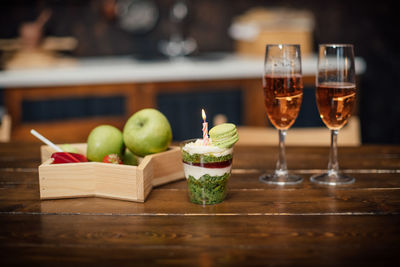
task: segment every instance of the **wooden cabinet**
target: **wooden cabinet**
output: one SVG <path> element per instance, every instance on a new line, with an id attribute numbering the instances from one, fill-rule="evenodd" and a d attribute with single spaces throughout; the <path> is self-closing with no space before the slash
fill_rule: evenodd
<path id="1" fill-rule="evenodd" d="M 177 96 L 188 94 L 210 94 L 202 97 L 205 105 L 215 91 L 230 95 L 232 91 L 240 92 L 240 101 L 231 104 L 241 115 L 232 122 L 246 126 L 265 126 L 267 122 L 264 109 L 261 77 L 263 66 L 263 58 L 246 58 L 228 54 L 218 60 L 193 60 L 150 62 L 140 62 L 127 58 L 83 60 L 75 67 L 60 69 L 0 72 L 0 86 L 3 90 L 4 103 L 12 121 L 11 140 L 35 140 L 28 132 L 32 127 L 55 142 L 84 142 L 90 130 L 100 124 L 110 124 L 122 129 L 126 120 L 135 112 L 143 108 L 151 107 L 169 110 L 168 106 L 159 106 L 160 96 L 169 94 Z M 311 56 L 302 59 L 304 85 L 306 90 L 314 90 L 316 58 Z M 363 73 L 366 65 L 362 59 L 356 57 L 356 69 L 359 74 Z M 202 119 L 198 114 L 186 114 L 192 120 Z M 315 103 L 305 103 L 306 99 L 303 99 L 303 107 L 315 107 Z M 314 93 L 309 91 L 309 98 L 314 100 Z M 175 121 L 176 114 L 172 114 L 169 119 Z M 32 118 L 35 113 L 41 113 L 41 116 Z M 83 109 L 74 113 L 80 105 Z M 199 102 L 199 113 L 203 103 Z M 212 124 L 212 116 L 207 118 Z M 107 106 L 114 106 L 107 111 Z M 188 113 L 185 109 L 180 113 Z"/>
<path id="2" fill-rule="evenodd" d="M 143 108 L 151 107 L 158 108 L 157 101 L 157 94 L 170 94 L 222 91 L 228 91 L 234 88 L 241 91 L 242 101 L 242 107 L 236 107 L 242 109 L 242 124 L 252 126 L 264 126 L 265 122 L 262 91 L 261 86 L 261 79 L 230 79 L 228 80 L 192 81 L 168 82 L 128 83 L 96 85 L 81 85 L 31 88 L 13 88 L 4 90 L 5 105 L 12 119 L 12 125 L 11 140 L 34 140 L 34 137 L 30 136 L 29 130 L 33 128 L 45 135 L 52 140 L 59 142 L 80 142 L 85 141 L 91 129 L 100 124 L 110 124 L 122 129 L 126 120 L 135 112 Z M 23 115 L 30 112 L 23 110 L 27 103 L 65 99 L 87 99 L 93 97 L 105 99 L 115 97 L 121 97 L 123 106 L 121 114 L 103 114 L 84 117 L 79 116 L 46 120 L 26 121 Z M 74 106 L 64 106 L 56 105 L 44 107 L 37 107 L 48 109 L 41 112 L 55 112 L 55 109 L 68 108 L 74 108 Z"/>

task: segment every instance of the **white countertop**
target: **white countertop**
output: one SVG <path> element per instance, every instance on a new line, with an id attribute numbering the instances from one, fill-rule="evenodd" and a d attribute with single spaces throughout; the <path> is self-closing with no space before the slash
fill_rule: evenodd
<path id="1" fill-rule="evenodd" d="M 0 71 L 0 89 L 8 88 L 23 87 L 58 86 L 90 84 L 144 82 L 190 81 L 197 80 L 210 80 L 256 78 L 261 78 L 263 69 L 263 59 L 240 56 L 229 54 L 218 59 L 208 60 L 196 60 L 188 59 L 176 61 L 140 61 L 127 57 L 98 58 L 86 59 L 79 59 L 76 65 L 67 67 L 55 67 L 47 69 Z M 304 76 L 315 74 L 317 61 L 315 57 L 307 57 L 302 59 L 302 67 Z M 366 66 L 365 62 L 360 58 L 356 58 L 356 70 L 358 74 L 362 74 L 365 70 Z"/>

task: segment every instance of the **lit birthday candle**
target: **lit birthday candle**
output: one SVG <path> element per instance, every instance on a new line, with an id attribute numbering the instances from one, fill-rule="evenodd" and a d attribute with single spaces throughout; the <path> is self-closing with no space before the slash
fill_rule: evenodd
<path id="1" fill-rule="evenodd" d="M 207 145 L 209 143 L 208 132 L 208 123 L 206 121 L 206 115 L 204 109 L 202 109 L 203 126 L 203 145 Z"/>

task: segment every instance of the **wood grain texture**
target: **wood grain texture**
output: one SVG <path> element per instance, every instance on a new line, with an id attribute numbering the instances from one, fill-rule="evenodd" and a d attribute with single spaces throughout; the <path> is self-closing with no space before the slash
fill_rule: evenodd
<path id="1" fill-rule="evenodd" d="M 183 179 L 184 175 L 182 163 L 182 158 L 181 154 L 180 147 L 176 146 L 172 146 L 169 150 L 163 153 L 153 154 L 155 155 L 149 155 L 152 159 L 154 166 L 153 170 L 154 172 L 152 183 L 153 186 L 157 186 L 161 185 L 178 180 Z"/>
<path id="2" fill-rule="evenodd" d="M 219 205 L 202 206 L 190 203 L 187 196 L 186 181 L 182 180 L 155 187 L 149 195 L 145 203 L 138 203 L 98 198 L 84 198 L 40 201 L 38 172 L 37 167 L 40 163 L 39 144 L 12 143 L 0 145 L 0 261 L 2 266 L 17 265 L 75 265 L 84 266 L 96 264 L 102 266 L 126 265 L 145 266 L 311 266 L 396 266 L 400 264 L 397 256 L 400 244 L 400 146 L 339 147 L 339 162 L 343 171 L 354 176 L 356 183 L 335 188 L 311 184 L 308 179 L 311 175 L 326 169 L 328 151 L 327 147 L 287 147 L 289 170 L 306 178 L 302 184 L 288 187 L 270 186 L 259 182 L 258 178 L 265 170 L 270 171 L 274 170 L 277 150 L 274 146 L 235 146 L 233 171 L 229 182 L 227 199 Z"/>
<path id="3" fill-rule="evenodd" d="M 0 230 L 0 237 L 5 241 L 1 251 L 5 263 L 12 264 L 31 263 L 51 265 L 55 263 L 72 264 L 128 265 L 151 266 L 155 265 L 210 266 L 263 266 L 267 265 L 288 266 L 298 265 L 335 266 L 381 265 L 387 263 L 395 264 L 399 260 L 391 258 L 400 247 L 398 240 L 400 235 L 399 226 L 400 216 L 385 218 L 374 216 L 268 216 L 261 218 L 243 216 L 234 218 L 219 216 L 195 217 L 168 217 L 168 219 L 152 216 L 132 216 L 128 217 L 100 216 L 63 216 L 65 220 L 61 220 L 55 215 L 38 216 L 34 215 L 11 216 L 6 215 L 0 217 L 7 227 Z M 26 225 L 27 220 L 32 223 Z"/>
<path id="4" fill-rule="evenodd" d="M 47 199 L 68 197 L 93 196 L 96 192 L 96 183 L 94 182 L 93 169 L 93 163 L 84 164 L 80 163 L 64 164 L 51 164 L 52 160 L 50 159 L 39 166 L 39 183 L 40 195 L 42 199 Z"/>

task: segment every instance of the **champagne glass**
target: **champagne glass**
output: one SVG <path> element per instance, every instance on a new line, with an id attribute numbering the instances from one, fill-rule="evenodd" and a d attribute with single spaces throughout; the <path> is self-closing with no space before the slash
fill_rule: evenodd
<path id="1" fill-rule="evenodd" d="M 273 174 L 264 174 L 258 179 L 262 182 L 270 184 L 285 185 L 299 184 L 304 180 L 300 176 L 289 174 L 287 168 L 285 150 L 285 139 L 287 131 L 296 120 L 302 102 L 303 90 L 300 45 L 294 44 L 267 44 L 266 49 L 264 67 L 263 87 L 264 91 L 264 101 L 267 115 L 270 121 L 279 132 L 279 153 L 276 168 Z"/>
<path id="2" fill-rule="evenodd" d="M 331 130 L 331 142 L 328 167 L 327 172 L 320 174 L 313 175 L 310 179 L 314 183 L 330 185 L 334 186 L 344 184 L 350 184 L 356 180 L 352 177 L 339 172 L 339 166 L 337 156 L 337 138 L 339 130 L 346 124 L 351 115 L 355 103 L 356 95 L 355 73 L 353 45 L 349 44 L 324 44 L 319 46 L 318 65 L 318 73 L 316 79 L 316 100 L 320 116 L 324 123 Z"/>

